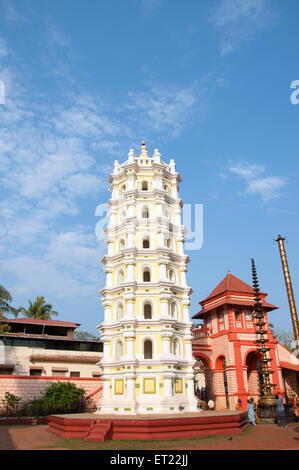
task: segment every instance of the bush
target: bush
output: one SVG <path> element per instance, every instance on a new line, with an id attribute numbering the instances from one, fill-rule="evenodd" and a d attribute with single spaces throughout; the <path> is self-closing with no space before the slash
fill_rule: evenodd
<path id="1" fill-rule="evenodd" d="M 82 411 L 82 409 L 84 406 L 84 398 L 85 390 L 77 387 L 73 384 L 69 382 L 56 382 L 51 385 L 46 391 L 42 399 L 43 404 L 47 409 L 49 413 L 59 413 L 59 414 Z"/>
<path id="2" fill-rule="evenodd" d="M 42 416 L 46 416 L 49 414 L 49 410 L 42 397 L 31 401 L 24 404 L 22 408 L 21 413 L 22 416 L 35 417 L 37 418 Z"/>
<path id="3" fill-rule="evenodd" d="M 8 416 L 12 416 L 16 415 L 17 410 L 19 402 L 20 402 L 21 398 L 15 395 L 10 393 L 11 392 L 6 392 L 5 395 L 5 397 L 2 401 L 5 411 L 5 415 Z"/>

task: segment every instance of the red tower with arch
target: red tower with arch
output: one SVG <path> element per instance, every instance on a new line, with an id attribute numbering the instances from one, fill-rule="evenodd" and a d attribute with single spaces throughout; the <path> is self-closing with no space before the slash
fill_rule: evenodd
<path id="1" fill-rule="evenodd" d="M 256 339 L 256 331 L 254 315 L 255 296 L 253 288 L 228 272 L 226 276 L 211 293 L 207 298 L 200 302 L 202 309 L 193 318 L 202 322 L 200 326 L 193 329 L 193 355 L 203 365 L 207 398 L 215 401 L 216 409 L 235 409 L 237 400 L 241 399 L 243 408 L 246 409 L 248 397 L 252 397 L 257 402 L 260 397 L 262 379 L 260 361 L 261 357 Z M 264 311 L 268 340 L 267 347 L 269 347 L 270 367 L 273 372 L 270 377 L 275 385 L 275 392 L 285 392 L 285 386 L 279 358 L 280 349 L 284 347 L 279 344 L 269 328 L 268 313 L 278 308 L 266 301 L 267 293 L 261 293 L 262 305 Z M 290 364 L 293 360 L 289 358 Z"/>

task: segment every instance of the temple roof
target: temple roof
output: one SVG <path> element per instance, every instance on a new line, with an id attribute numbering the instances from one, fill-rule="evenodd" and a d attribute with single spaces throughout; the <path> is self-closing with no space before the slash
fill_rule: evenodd
<path id="1" fill-rule="evenodd" d="M 233 275 L 228 270 L 228 273 L 225 277 L 210 294 L 210 295 L 199 303 L 203 307 L 201 311 L 194 315 L 192 319 L 199 318 L 205 313 L 222 305 L 229 304 L 248 306 L 255 306 L 255 293 L 253 287 Z M 279 308 L 265 301 L 267 294 L 260 291 L 263 308 L 264 306 L 269 311 Z M 235 295 L 238 294 L 249 294 L 251 298 L 246 297 Z M 228 294 L 224 296 L 223 294 Z"/>
<path id="2" fill-rule="evenodd" d="M 254 291 L 252 287 L 235 276 L 228 271 L 228 273 L 224 279 L 220 282 L 207 298 L 200 302 L 200 304 L 215 297 L 228 291 L 232 292 L 245 293 L 254 294 Z"/>

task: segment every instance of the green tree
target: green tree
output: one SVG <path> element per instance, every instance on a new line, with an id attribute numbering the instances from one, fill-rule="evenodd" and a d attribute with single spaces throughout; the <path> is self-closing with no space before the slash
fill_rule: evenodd
<path id="1" fill-rule="evenodd" d="M 12 297 L 10 293 L 1 285 L 0 286 L 0 319 L 6 319 L 6 316 L 5 318 L 4 313 L 10 313 L 13 307 L 9 304 L 12 302 Z"/>
<path id="2" fill-rule="evenodd" d="M 273 333 L 276 339 L 287 349 L 291 352 L 294 352 L 296 348 L 295 344 L 294 340 L 295 341 L 293 333 L 291 331 L 279 330 L 274 328 Z"/>
<path id="3" fill-rule="evenodd" d="M 5 320 L 7 319 L 4 314 L 9 313 L 13 310 L 13 308 L 10 304 L 12 300 L 12 297 L 10 293 L 1 285 L 0 286 L 0 320 Z M 10 327 L 9 325 L 5 323 L 1 323 L 0 326 L 0 334 L 2 335 L 10 331 Z"/>
<path id="4" fill-rule="evenodd" d="M 37 296 L 36 300 L 33 303 L 30 299 L 29 302 L 29 307 L 26 309 L 22 307 L 18 310 L 24 312 L 25 316 L 29 318 L 34 318 L 38 319 L 49 320 L 54 315 L 55 317 L 59 313 L 53 310 L 52 309 L 52 305 L 45 302 L 45 298 L 42 296 Z"/>
<path id="5" fill-rule="evenodd" d="M 89 341 L 99 341 L 100 339 L 100 338 L 92 334 L 85 331 L 78 331 L 74 333 L 74 338 L 78 340 Z"/>

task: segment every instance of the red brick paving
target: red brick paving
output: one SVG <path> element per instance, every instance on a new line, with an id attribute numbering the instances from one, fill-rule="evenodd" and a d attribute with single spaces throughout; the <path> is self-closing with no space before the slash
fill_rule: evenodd
<path id="1" fill-rule="evenodd" d="M 197 450 L 264 450 L 299 450 L 299 425 L 292 424 L 287 428 L 280 428 L 276 425 L 270 424 L 261 424 L 241 435 L 234 435 L 230 441 L 227 436 L 219 437 L 214 437 L 207 439 L 201 439 L 197 442 L 192 441 L 192 445 L 187 449 Z M 66 450 L 58 446 L 61 439 L 48 431 L 46 425 L 40 425 L 36 426 L 0 426 L 0 450 L 31 450 L 50 449 L 61 450 Z M 180 447 L 179 440 L 176 449 L 186 449 L 186 446 Z M 117 450 L 117 441 L 115 441 L 115 447 Z M 161 449 L 163 449 L 163 442 L 161 442 Z"/>

